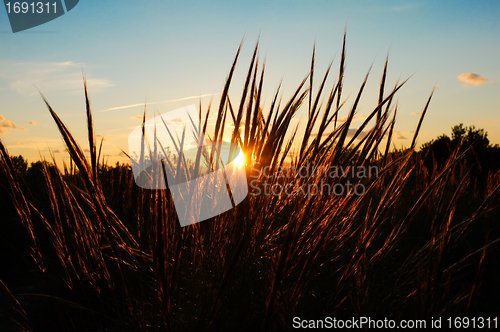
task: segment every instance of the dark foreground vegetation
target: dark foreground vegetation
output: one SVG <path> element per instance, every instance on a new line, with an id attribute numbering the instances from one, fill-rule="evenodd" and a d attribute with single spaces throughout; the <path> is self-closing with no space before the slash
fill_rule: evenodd
<path id="1" fill-rule="evenodd" d="M 342 98 L 345 52 L 343 48 L 335 83 L 327 89 L 330 67 L 316 86 L 313 55 L 310 72 L 288 101 L 280 102 L 278 91 L 270 106 L 260 105 L 264 68 L 258 61 L 256 47 L 239 101 L 229 100 L 228 93 L 239 52 L 230 71 L 220 102 L 211 112 L 218 115 L 215 131 L 209 135 L 215 140 L 221 140 L 226 122 L 236 124 L 231 140 L 243 147 L 249 175 L 252 162 L 260 167 L 284 165 L 287 155 L 295 167 L 307 164 L 350 167 L 378 165 L 378 177 L 361 179 L 367 191 L 362 195 L 302 195 L 249 196 L 235 208 L 215 218 L 182 228 L 176 223 L 172 201 L 163 190 L 147 190 L 136 187 L 129 165 L 106 166 L 95 140 L 86 90 L 90 154 L 88 158 L 48 102 L 47 106 L 60 131 L 72 160 L 72 165 L 54 165 L 56 161 L 27 164 L 22 157 L 11 157 L 0 142 L 0 194 L 2 210 L 0 240 L 0 330 L 5 331 L 270 331 L 292 330 L 293 318 L 318 319 L 329 316 L 343 318 L 366 316 L 376 319 L 406 319 L 438 317 L 495 317 L 500 313 L 499 252 L 500 230 L 500 194 L 499 147 L 490 145 L 483 130 L 454 126 L 451 139 L 444 135 L 416 150 L 416 139 L 431 98 L 425 104 L 411 147 L 405 150 L 391 150 L 397 107 L 394 96 L 404 83 L 387 90 L 387 61 L 381 82 L 379 97 L 365 123 L 355 130 L 350 127 L 366 82 L 362 84 L 349 109 Z M 305 134 L 295 136 L 292 118 L 301 106 L 309 113 Z M 290 181 L 314 185 L 316 177 L 288 179 L 270 178 L 266 182 Z M 200 118 L 206 122 L 210 110 L 200 110 Z M 291 141 L 298 142 L 301 149 L 292 154 Z M 341 123 L 339 113 L 347 109 L 347 120 Z"/>

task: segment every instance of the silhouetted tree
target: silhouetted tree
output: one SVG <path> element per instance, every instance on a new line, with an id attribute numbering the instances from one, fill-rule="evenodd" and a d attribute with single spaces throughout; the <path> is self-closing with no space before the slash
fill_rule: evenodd
<path id="1" fill-rule="evenodd" d="M 475 126 L 468 127 L 464 127 L 462 123 L 458 125 L 453 127 L 452 130 L 452 144 L 457 145 L 461 145 L 465 147 L 472 147 L 476 149 L 486 149 L 489 145 L 489 141 L 487 137 L 487 133 L 482 129 L 476 129 Z"/>
<path id="2" fill-rule="evenodd" d="M 17 172 L 21 174 L 25 174 L 28 168 L 28 163 L 21 154 L 18 156 L 13 156 L 10 158 L 14 168 L 16 171 Z"/>
<path id="3" fill-rule="evenodd" d="M 487 133 L 484 129 L 476 129 L 475 126 L 466 127 L 462 124 L 452 127 L 451 138 L 444 134 L 435 139 L 422 145 L 421 151 L 424 155 L 425 162 L 429 170 L 432 170 L 436 165 L 439 170 L 444 166 L 450 155 L 458 149 L 461 152 L 466 152 L 464 158 L 472 169 L 473 173 L 492 171 L 497 171 L 500 167 L 500 147 L 497 145 L 490 145 Z"/>

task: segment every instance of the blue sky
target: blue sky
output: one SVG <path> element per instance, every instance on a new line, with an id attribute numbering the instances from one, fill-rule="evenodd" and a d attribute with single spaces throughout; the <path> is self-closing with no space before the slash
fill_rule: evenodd
<path id="1" fill-rule="evenodd" d="M 127 162 L 126 158 L 118 157 L 121 148 L 127 152 L 127 136 L 140 121 L 132 118 L 142 113 L 143 106 L 129 106 L 149 102 L 148 111 L 162 113 L 197 102 L 200 95 L 205 106 L 213 93 L 216 101 L 239 44 L 244 39 L 243 51 L 232 91 L 237 95 L 255 43 L 260 35 L 260 58 L 266 59 L 265 106 L 269 106 L 273 93 L 283 77 L 284 99 L 307 74 L 313 45 L 316 42 L 318 79 L 333 58 L 335 64 L 330 87 L 337 72 L 343 33 L 347 26 L 347 64 L 344 97 L 350 105 L 369 67 L 373 66 L 358 115 L 365 115 L 374 107 L 384 61 L 389 51 L 388 86 L 412 76 L 399 95 L 399 111 L 396 127 L 399 146 L 409 145 L 421 111 L 433 87 L 438 84 L 419 138 L 421 144 L 443 133 L 449 134 L 451 126 L 461 123 L 487 129 L 491 143 L 500 143 L 500 92 L 496 82 L 500 81 L 500 1 L 246 1 L 82 0 L 72 11 L 50 22 L 22 32 L 12 33 L 4 6 L 0 9 L 0 138 L 12 155 L 22 154 L 32 161 L 38 160 L 40 155 L 48 157 L 49 148 L 56 152 L 64 151 L 64 145 L 37 89 L 41 91 L 82 145 L 86 146 L 85 109 L 82 78 L 82 69 L 87 78 L 97 134 L 105 136 L 104 148 L 109 160 Z M 56 158 L 64 158 L 66 153 L 56 153 Z M 297 122 L 305 115 L 303 111 L 297 115 Z"/>

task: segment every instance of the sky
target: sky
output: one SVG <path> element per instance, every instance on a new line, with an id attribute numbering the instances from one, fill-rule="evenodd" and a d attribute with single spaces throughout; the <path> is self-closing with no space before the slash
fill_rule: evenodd
<path id="1" fill-rule="evenodd" d="M 500 1 L 324 1 L 316 0 L 242 1 L 82 0 L 72 10 L 52 21 L 17 33 L 12 33 L 5 6 L 0 6 L 0 138 L 11 155 L 23 155 L 31 162 L 50 157 L 49 150 L 61 161 L 68 157 L 64 144 L 40 94 L 44 96 L 83 147 L 88 149 L 83 80 L 85 74 L 98 139 L 104 138 L 103 151 L 109 163 L 129 161 L 120 151 L 128 152 L 128 136 L 138 125 L 146 103 L 149 117 L 200 102 L 206 108 L 211 98 L 217 101 L 239 45 L 244 42 L 231 92 L 236 97 L 241 89 L 255 43 L 259 40 L 259 58 L 266 61 L 264 85 L 264 109 L 269 106 L 277 86 L 283 79 L 283 98 L 286 99 L 308 73 L 314 44 L 316 48 L 316 77 L 321 77 L 331 60 L 334 64 L 329 86 L 333 85 L 337 74 L 344 30 L 347 31 L 346 69 L 343 96 L 347 101 L 342 116 L 346 115 L 369 68 L 373 66 L 353 127 L 360 126 L 363 117 L 374 108 L 385 58 L 389 54 L 388 87 L 410 77 L 398 95 L 397 133 L 395 143 L 397 147 L 409 146 L 421 112 L 433 88 L 435 92 L 420 132 L 418 144 L 422 144 L 444 133 L 450 135 L 452 127 L 460 123 L 486 129 L 491 143 L 500 144 L 500 71 Z M 307 114 L 306 110 L 297 113 L 296 120 L 300 125 Z"/>

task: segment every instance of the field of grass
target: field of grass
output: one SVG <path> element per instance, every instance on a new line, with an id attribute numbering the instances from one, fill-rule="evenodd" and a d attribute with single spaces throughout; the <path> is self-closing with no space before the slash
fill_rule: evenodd
<path id="1" fill-rule="evenodd" d="M 89 99 L 85 90 L 90 157 L 86 157 L 82 148 L 47 101 L 47 107 L 59 129 L 72 160 L 70 166 L 40 161 L 27 170 L 19 168 L 0 141 L 0 193 L 3 212 L 0 258 L 0 327 L 2 331 L 291 331 L 294 316 L 306 319 L 365 317 L 394 320 L 439 317 L 496 317 L 500 312 L 499 260 L 500 221 L 500 171 L 477 170 L 468 156 L 475 147 L 464 142 L 439 163 L 416 148 L 416 139 L 433 94 L 426 102 L 410 148 L 396 151 L 391 147 L 398 108 L 395 98 L 404 81 L 389 89 L 386 82 L 387 60 L 380 83 L 379 98 L 364 123 L 353 131 L 351 125 L 369 75 L 362 83 L 354 100 L 344 103 L 342 91 L 344 77 L 345 39 L 338 72 L 328 69 L 315 89 L 314 50 L 309 74 L 287 100 L 277 91 L 270 106 L 261 105 L 265 68 L 259 61 L 256 46 L 244 84 L 232 82 L 240 50 L 234 59 L 219 104 L 200 111 L 200 121 L 206 126 L 209 114 L 218 114 L 215 131 L 207 134 L 215 141 L 221 141 L 227 124 L 234 124 L 231 141 L 243 148 L 248 178 L 267 167 L 314 165 L 318 167 L 378 167 L 378 176 L 359 180 L 367 190 L 361 195 L 253 195 L 257 189 L 249 187 L 250 195 L 232 210 L 209 220 L 182 228 L 177 221 L 172 200 L 165 190 L 140 189 L 135 183 L 130 165 L 107 166 L 94 135 Z M 287 177 L 257 178 L 258 187 L 290 182 L 306 186 L 319 184 L 320 177 L 291 175 Z M 308 109 L 305 134 L 296 134 L 292 120 L 300 107 Z M 241 100 L 231 100 L 228 93 L 242 86 Z M 335 76 L 333 86 L 326 85 L 328 76 Z M 340 112 L 348 113 L 347 120 L 340 122 Z M 346 180 L 328 178 L 329 185 Z M 297 152 L 292 149 L 292 141 L 301 147 Z"/>

